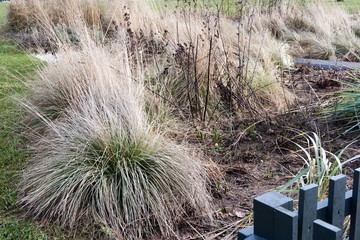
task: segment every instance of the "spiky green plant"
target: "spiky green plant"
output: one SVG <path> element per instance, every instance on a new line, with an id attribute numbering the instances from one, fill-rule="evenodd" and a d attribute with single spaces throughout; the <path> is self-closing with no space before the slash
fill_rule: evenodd
<path id="1" fill-rule="evenodd" d="M 296 153 L 297 156 L 303 160 L 305 164 L 304 169 L 299 172 L 296 176 L 279 189 L 279 191 L 284 191 L 294 184 L 298 184 L 302 187 L 308 184 L 315 184 L 319 185 L 319 197 L 322 198 L 326 195 L 326 191 L 328 187 L 330 177 L 337 175 L 342 173 L 342 169 L 345 164 L 354 160 L 360 158 L 360 155 L 357 155 L 345 160 L 342 160 L 343 153 L 354 143 L 351 143 L 337 153 L 333 153 L 325 149 L 323 144 L 319 135 L 313 132 L 302 132 L 297 137 L 301 136 L 305 138 L 306 144 L 305 146 L 302 145 L 293 141 L 292 140 L 293 144 L 297 146 L 302 154 Z"/>
<path id="2" fill-rule="evenodd" d="M 349 73 L 353 78 L 353 82 L 342 82 L 346 88 L 338 92 L 337 96 L 335 98 L 335 102 L 325 109 L 325 114 L 328 118 L 332 118 L 339 121 L 345 122 L 346 129 L 344 133 L 348 133 L 354 131 L 360 131 L 360 79 L 356 76 Z"/>

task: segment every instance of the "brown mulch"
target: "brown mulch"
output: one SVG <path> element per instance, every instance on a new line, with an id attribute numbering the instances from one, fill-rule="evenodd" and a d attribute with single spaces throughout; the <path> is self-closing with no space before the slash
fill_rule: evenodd
<path id="1" fill-rule="evenodd" d="M 195 139 L 194 145 L 205 150 L 206 157 L 218 165 L 220 173 L 217 180 L 212 184 L 212 192 L 214 199 L 214 223 L 209 223 L 201 219 L 189 218 L 185 220 L 179 231 L 180 239 L 236 239 L 236 232 L 250 222 L 245 218 L 252 212 L 253 198 L 267 192 L 276 190 L 294 177 L 304 166 L 303 160 L 295 154 L 296 146 L 289 139 L 305 144 L 304 138 L 293 138 L 299 133 L 295 129 L 302 132 L 309 131 L 317 132 L 320 136 L 325 149 L 332 152 L 338 151 L 357 138 L 357 133 L 343 135 L 339 124 L 328 120 L 319 118 L 318 113 L 331 99 L 336 92 L 344 87 L 341 82 L 353 80 L 349 73 L 359 75 L 357 71 L 321 70 L 314 70 L 303 65 L 293 70 L 283 74 L 283 80 L 290 89 L 295 92 L 298 97 L 296 106 L 287 112 L 257 122 L 252 120 L 236 120 L 226 124 L 222 123 L 216 126 L 223 126 L 217 130 L 222 142 L 215 144 L 210 137 L 206 139 Z M 351 188 L 351 176 L 354 169 L 360 167 L 360 159 L 347 164 L 344 173 L 349 176 L 348 184 Z M 356 149 L 360 149 L 360 145 L 357 141 L 351 146 L 356 150 L 350 150 L 345 154 L 344 159 L 359 154 Z M 207 130 L 210 136 L 212 130 Z M 239 223 L 244 219 L 245 223 Z"/>

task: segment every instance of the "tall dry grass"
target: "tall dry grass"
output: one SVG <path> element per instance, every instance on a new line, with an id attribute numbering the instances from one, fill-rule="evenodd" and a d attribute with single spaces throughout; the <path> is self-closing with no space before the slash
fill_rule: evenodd
<path id="1" fill-rule="evenodd" d="M 35 28 L 42 28 L 48 24 L 52 24 L 54 26 L 61 25 L 70 26 L 76 24 L 79 19 L 83 19 L 88 27 L 92 27 L 99 28 L 101 25 L 100 17 L 101 13 L 101 9 L 97 1 L 84 1 L 74 0 L 76 1 L 66 0 L 60 2 L 56 0 L 45 1 L 39 0 L 15 0 L 10 3 L 7 23 L 8 31 L 30 31 Z"/>
<path id="2" fill-rule="evenodd" d="M 287 51 L 287 46 L 274 38 L 267 30 L 254 31 L 251 21 L 252 13 L 247 13 L 237 22 L 218 13 L 214 14 L 212 9 L 206 8 L 200 13 L 186 8 L 172 14 L 165 12 L 156 11 L 149 6 L 145 7 L 137 2 L 130 3 L 127 8 L 119 8 L 119 1 L 113 0 L 106 14 L 116 28 L 126 28 L 137 49 L 142 49 L 143 59 L 150 68 L 153 80 L 149 86 L 154 89 L 163 89 L 160 85 L 166 86 L 167 91 L 158 93 L 181 109 L 187 109 L 188 114 L 202 121 L 209 119 L 215 114 L 220 115 L 229 110 L 243 116 L 249 113 L 261 112 L 267 110 L 283 110 L 290 106 L 294 98 L 288 89 L 284 86 L 279 78 L 280 68 L 288 68 L 293 64 Z M 155 14 L 145 14 L 151 11 Z M 156 69 L 151 69 L 155 65 Z"/>
<path id="3" fill-rule="evenodd" d="M 97 1 L 69 0 L 64 1 L 52 0 L 48 1 L 38 0 L 31 0 L 27 1 L 21 0 L 13 0 L 10 4 L 5 26 L 5 31 L 9 37 L 14 39 L 22 45 L 26 47 L 35 48 L 39 47 L 45 50 L 53 53 L 57 51 L 59 43 L 67 43 L 71 42 L 75 44 L 79 41 L 77 30 L 79 26 L 85 26 L 92 30 L 94 34 L 101 36 L 102 29 L 101 20 L 101 9 Z"/>
<path id="4" fill-rule="evenodd" d="M 144 82 L 149 89 L 176 109 L 181 111 L 183 115 L 205 122 L 229 113 L 242 116 L 261 113 L 271 110 L 275 111 L 287 109 L 295 98 L 279 79 L 280 68 L 287 68 L 291 66 L 290 56 L 286 50 L 286 45 L 276 39 L 266 30 L 253 30 L 252 12 L 243 13 L 241 19 L 236 21 L 220 14 L 220 10 L 215 14 L 212 8 L 205 8 L 200 11 L 185 7 L 170 13 L 165 10 L 160 10 L 151 5 L 138 2 L 126 2 L 115 0 L 109 1 L 102 8 L 93 2 L 80 0 L 65 2 L 62 11 L 52 7 L 56 3 L 50 4 L 41 0 L 23 1 L 17 0 L 12 3 L 13 12 L 23 17 L 13 17 L 21 21 L 25 16 L 41 26 L 27 27 L 33 34 L 38 33 L 45 35 L 48 42 L 58 48 L 59 42 L 71 42 L 78 46 L 79 35 L 77 26 L 79 19 L 83 22 L 92 29 L 92 35 L 100 42 L 111 42 L 118 32 L 125 30 L 128 36 L 128 48 L 130 52 L 130 57 L 141 66 L 151 80 Z M 25 32 L 21 28 L 9 27 L 15 31 Z M 8 26 L 13 22 L 9 17 Z M 86 11 L 89 4 L 92 10 Z M 41 7 L 44 3 L 48 7 Z"/>
<path id="5" fill-rule="evenodd" d="M 221 14 L 221 5 L 216 13 L 215 7 L 208 7 L 204 6 L 195 10 L 184 5 L 175 9 L 171 8 L 171 12 L 150 4 L 136 1 L 128 2 L 113 0 L 100 4 L 96 1 L 75 0 L 71 1 L 63 1 L 59 4 L 56 0 L 47 1 L 39 0 L 16 0 L 11 3 L 7 23 L 7 30 L 13 34 L 20 33 L 24 36 L 31 35 L 52 39 L 61 35 L 76 41 L 76 33 L 74 29 L 79 19 L 83 20 L 87 26 L 95 30 L 95 35 L 102 39 L 113 36 L 120 28 L 127 30 L 133 44 L 137 47 L 146 47 L 145 51 L 156 52 L 162 52 L 166 48 L 176 51 L 178 44 L 198 47 L 204 44 L 204 49 L 198 51 L 198 65 L 206 68 L 206 64 L 202 64 L 208 51 L 209 37 L 213 39 L 213 48 L 218 45 L 221 52 L 231 53 L 238 52 L 237 47 L 243 49 L 254 35 L 262 35 L 269 31 L 281 44 L 288 43 L 291 47 L 286 54 L 296 56 L 328 59 L 343 55 L 356 53 L 360 45 L 358 36 L 359 21 L 344 10 L 329 4 L 324 4 L 319 1 L 301 4 L 295 1 L 284 1 L 280 4 L 273 0 L 269 6 L 260 1 L 256 1 L 254 5 L 243 3 L 235 16 L 236 20 L 232 19 Z M 256 46 L 256 43 L 251 42 L 246 51 L 251 52 L 253 59 L 256 52 L 251 45 Z M 215 43 L 215 38 L 221 34 L 221 43 Z M 239 33 L 242 41 L 238 41 L 237 33 Z M 259 62 L 263 61 L 260 56 Z M 267 38 L 262 42 L 267 42 Z"/>
<path id="6" fill-rule="evenodd" d="M 159 232 L 165 236 L 174 235 L 174 225 L 186 214 L 194 211 L 201 215 L 211 216 L 210 197 L 207 190 L 207 172 L 203 164 L 190 150 L 167 139 L 149 119 L 145 111 L 145 102 L 142 84 L 133 81 L 128 60 L 126 47 L 118 42 L 116 52 L 107 50 L 88 39 L 82 41 L 81 50 L 62 50 L 61 58 L 56 63 L 50 64 L 40 72 L 40 78 L 32 88 L 29 101 L 24 104 L 28 114 L 28 127 L 36 133 L 31 142 L 34 151 L 34 155 L 19 184 L 21 197 L 19 201 L 28 214 L 36 219 L 69 227 L 75 227 L 82 224 L 99 224 L 111 229 L 113 235 L 120 239 L 141 239 L 149 237 Z"/>
<path id="7" fill-rule="evenodd" d="M 337 59 L 335 58 L 351 55 L 357 55 L 360 44 L 360 39 L 356 32 L 359 25 L 356 17 L 352 16 L 344 10 L 334 5 L 322 3 L 321 1 L 317 1 L 311 2 L 302 6 L 290 1 L 289 3 L 279 6 L 276 11 L 272 11 L 266 14 L 260 13 L 257 14 L 254 21 L 258 28 L 263 28 L 268 29 L 280 40 L 284 42 L 288 42 L 291 47 L 290 53 L 294 56 L 321 59 Z"/>

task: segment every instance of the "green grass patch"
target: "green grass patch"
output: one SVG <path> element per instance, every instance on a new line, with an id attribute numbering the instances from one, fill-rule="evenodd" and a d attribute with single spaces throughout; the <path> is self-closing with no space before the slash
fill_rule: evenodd
<path id="1" fill-rule="evenodd" d="M 39 67 L 40 62 L 32 57 L 21 52 L 15 45 L 8 41 L 4 40 L 0 40 L 0 132 L 0 217 L 0 239 L 46 239 L 41 231 L 28 223 L 23 223 L 22 221 L 12 220 L 13 221 L 4 220 L 3 217 L 14 216 L 17 211 L 16 200 L 17 202 L 16 184 L 20 176 L 20 171 L 25 167 L 27 154 L 20 137 L 17 132 L 23 113 L 19 105 L 15 99 L 20 99 L 27 92 L 23 83 L 26 79 L 31 78 Z"/>
<path id="2" fill-rule="evenodd" d="M 51 238 L 49 237 L 41 231 L 32 225 L 28 223 L 21 224 L 17 221 L 13 219 L 9 220 L 9 219 L 5 220 L 1 220 L 0 223 L 0 239 L 5 240 L 17 240 L 21 239 L 34 240 L 46 240 Z"/>
<path id="3" fill-rule="evenodd" d="M 353 75 L 353 82 L 341 82 L 348 88 L 339 91 L 334 103 L 325 109 L 325 114 L 328 118 L 332 118 L 342 123 L 344 130 L 344 134 L 351 132 L 360 132 L 360 79 Z"/>
<path id="4" fill-rule="evenodd" d="M 169 0 L 165 2 L 161 1 L 152 1 L 148 3 L 150 5 L 161 12 L 166 12 L 164 11 L 170 12 L 180 8 L 181 9 L 187 7 L 193 9 L 208 9 L 212 11 L 210 12 L 217 13 L 219 10 L 223 14 L 230 16 L 235 16 L 240 13 L 238 11 L 241 7 L 240 1 L 232 0 L 207 0 L 185 1 L 173 0 Z"/>
<path id="5" fill-rule="evenodd" d="M 14 134 L 22 117 L 22 112 L 15 99 L 21 98 L 22 95 L 25 94 L 25 88 L 22 81 L 34 74 L 34 72 L 39 66 L 40 62 L 22 53 L 8 42 L 4 40 L 0 42 L 0 118 L 0 211 L 12 209 L 16 200 L 15 187 L 15 182 L 18 177 L 18 173 L 24 166 L 26 154 L 22 146 L 20 138 L 17 134 Z"/>
<path id="6" fill-rule="evenodd" d="M 26 93 L 24 81 L 34 76 L 36 71 L 40 66 L 41 62 L 33 57 L 25 54 L 13 43 L 0 37 L 0 239 L 12 240 L 21 239 L 37 240 L 38 239 L 50 239 L 43 232 L 32 224 L 16 218 L 18 210 L 16 204 L 17 198 L 16 185 L 20 177 L 21 170 L 25 167 L 27 154 L 23 145 L 21 138 L 18 133 L 19 124 L 24 114 L 15 99 L 21 99 Z M 8 3 L 0 3 L 0 24 L 3 24 L 7 11 Z"/>
<path id="7" fill-rule="evenodd" d="M 9 3 L 7 2 L 0 2 L 0 25 L 4 24 L 6 17 L 6 16 L 8 9 Z"/>

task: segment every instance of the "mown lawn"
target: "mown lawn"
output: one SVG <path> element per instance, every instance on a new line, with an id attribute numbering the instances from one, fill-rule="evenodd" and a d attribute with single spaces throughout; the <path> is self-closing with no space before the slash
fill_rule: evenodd
<path id="1" fill-rule="evenodd" d="M 16 205 L 17 196 L 16 191 L 16 185 L 17 181 L 20 177 L 20 173 L 26 164 L 26 152 L 19 134 L 19 126 L 22 116 L 22 112 L 18 102 L 26 93 L 23 82 L 35 74 L 36 69 L 38 69 L 41 63 L 34 58 L 24 53 L 16 47 L 14 43 L 3 38 L 5 37 L 0 37 L 0 240 L 35 239 L 50 239 L 45 234 L 31 223 L 21 220 L 18 207 Z M 4 21 L 8 3 L 0 3 L 0 26 Z"/>

